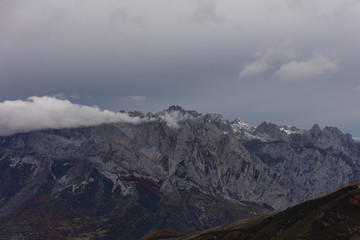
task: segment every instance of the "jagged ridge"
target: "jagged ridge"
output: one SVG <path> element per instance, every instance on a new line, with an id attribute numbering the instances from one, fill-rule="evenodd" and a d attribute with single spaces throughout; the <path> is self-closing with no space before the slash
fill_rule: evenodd
<path id="1" fill-rule="evenodd" d="M 123 123 L 107 124 L 85 128 L 37 131 L 0 138 L 0 173 L 2 185 L 0 191 L 0 215 L 3 221 L 9 222 L 2 231 L 21 235 L 34 234 L 40 240 L 42 235 L 31 231 L 34 222 L 31 216 L 39 209 L 48 217 L 46 213 L 53 214 L 49 225 L 42 222 L 44 217 L 37 218 L 37 223 L 49 227 L 40 233 L 45 236 L 78 236 L 86 232 L 95 236 L 101 233 L 102 239 L 134 239 L 154 229 L 169 228 L 190 232 L 228 223 L 246 217 L 277 209 L 283 209 L 324 193 L 354 179 L 359 176 L 359 143 L 352 140 L 351 135 L 343 134 L 336 128 L 328 127 L 322 130 L 316 125 L 309 131 L 267 123 L 254 127 L 237 120 L 231 123 L 219 114 L 200 114 L 194 111 L 186 111 L 177 105 L 166 110 L 145 115 L 139 112 L 132 112 L 128 114 L 146 119 L 138 124 Z M 78 233 L 71 232 L 66 228 L 54 229 L 54 225 L 59 226 L 70 219 L 76 219 L 80 216 L 93 224 L 102 224 L 103 228 L 86 228 L 82 220 L 73 220 L 72 223 L 78 226 Z M 22 231 L 11 228 L 11 219 L 23 213 Z M 67 208 L 70 214 L 64 216 L 53 210 Z"/>

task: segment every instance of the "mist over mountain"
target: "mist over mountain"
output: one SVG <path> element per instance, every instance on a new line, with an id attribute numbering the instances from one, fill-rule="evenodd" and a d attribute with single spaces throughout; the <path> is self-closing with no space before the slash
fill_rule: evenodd
<path id="1" fill-rule="evenodd" d="M 353 140 L 350 134 L 345 134 L 335 127 L 320 128 L 316 123 L 310 130 L 264 122 L 258 126 L 252 126 L 239 119 L 230 122 L 220 114 L 202 114 L 195 111 L 187 111 L 179 106 L 172 106 L 158 113 L 122 112 L 120 120 L 88 126 L 65 128 L 37 130 L 0 137 L 0 208 L 1 234 L 8 237 L 46 239 L 70 239 L 78 237 L 86 237 L 94 239 L 135 239 L 156 229 L 170 228 L 190 233 L 267 212 L 284 209 L 318 196 L 360 177 L 360 143 Z M 38 104 L 37 99 L 30 100 L 30 104 Z M 68 105 L 66 101 L 54 101 Z M 104 114 L 98 111 L 96 115 Z"/>
<path id="2" fill-rule="evenodd" d="M 26 132 L 34 130 L 47 129 L 51 129 L 72 128 L 96 125 L 104 123 L 119 122 L 124 122 L 139 123 L 140 119 L 137 117 L 131 117 L 127 114 L 116 112 L 112 112 L 108 110 L 101 110 L 96 106 L 89 106 L 74 104 L 67 100 L 59 99 L 55 97 L 45 96 L 41 97 L 33 96 L 25 100 L 5 101 L 0 103 L 0 135 L 10 135 L 21 132 Z"/>

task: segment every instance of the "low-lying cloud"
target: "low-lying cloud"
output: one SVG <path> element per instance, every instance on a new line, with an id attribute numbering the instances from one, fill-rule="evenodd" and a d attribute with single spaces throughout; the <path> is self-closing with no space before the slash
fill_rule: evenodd
<path id="1" fill-rule="evenodd" d="M 191 115 L 187 113 L 183 113 L 180 111 L 174 111 L 170 112 L 164 112 L 160 114 L 159 113 L 159 118 L 164 121 L 166 121 L 167 125 L 171 128 L 178 129 L 176 128 L 180 128 L 180 124 L 184 122 L 189 119 L 195 119 Z"/>
<path id="2" fill-rule="evenodd" d="M 0 136 L 6 136 L 21 132 L 26 132 L 43 129 L 55 129 L 68 128 L 83 127 L 101 124 L 104 123 L 123 122 L 130 123 L 138 123 L 141 121 L 139 117 L 131 117 L 126 113 L 114 112 L 107 110 L 102 110 L 95 106 L 89 106 L 74 104 L 69 101 L 47 96 L 40 97 L 32 96 L 25 100 L 4 101 L 0 103 Z"/>
<path id="3" fill-rule="evenodd" d="M 313 56 L 307 60 L 303 61 L 292 61 L 281 66 L 281 67 L 274 75 L 274 77 L 284 81 L 296 82 L 297 81 L 305 81 L 314 79 L 335 73 L 339 70 L 339 60 L 333 60 L 322 55 L 318 54 Z"/>

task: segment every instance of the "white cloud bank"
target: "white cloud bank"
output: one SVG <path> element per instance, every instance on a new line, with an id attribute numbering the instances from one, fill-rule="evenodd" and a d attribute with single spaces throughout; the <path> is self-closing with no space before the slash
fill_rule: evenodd
<path id="1" fill-rule="evenodd" d="M 332 74 L 336 73 L 339 69 L 339 61 L 330 59 L 325 56 L 317 54 L 304 61 L 292 61 L 281 66 L 281 67 L 276 73 L 275 71 L 274 77 L 284 81 L 296 82 L 297 81 L 305 81 L 310 80 Z"/>
<path id="2" fill-rule="evenodd" d="M 34 130 L 47 129 L 53 129 L 70 128 L 90 126 L 105 123 L 119 122 L 134 123 L 139 123 L 141 118 L 135 117 L 130 117 L 127 113 L 113 112 L 106 110 L 102 110 L 95 106 L 87 106 L 74 104 L 67 100 L 58 99 L 54 97 L 46 96 L 41 97 L 33 96 L 24 101 L 25 100 L 5 101 L 0 103 L 0 135 L 5 136 L 21 132 L 26 132 Z"/>

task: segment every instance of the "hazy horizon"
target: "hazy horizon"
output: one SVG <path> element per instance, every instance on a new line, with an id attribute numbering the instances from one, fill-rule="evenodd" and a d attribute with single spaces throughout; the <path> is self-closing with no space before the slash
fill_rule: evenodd
<path id="1" fill-rule="evenodd" d="M 2 117 L 0 119 L 0 136 L 9 136 L 18 133 L 47 129 L 56 129 L 73 128 L 93 126 L 105 123 L 117 123 L 117 122 L 138 124 L 145 121 L 153 121 L 153 118 L 145 118 L 133 117 L 122 110 L 116 111 L 111 111 L 107 109 L 100 109 L 97 105 L 90 106 L 73 103 L 62 96 L 59 95 L 55 96 L 34 96 L 30 97 L 25 100 L 17 100 L 0 102 L 0 112 Z M 179 128 L 178 122 L 190 117 L 188 116 L 179 116 L 179 112 L 175 112 L 159 116 L 159 119 L 166 121 L 168 126 L 174 128 Z M 161 109 L 161 110 L 149 112 L 147 113 L 157 113 L 167 109 Z M 358 136 L 353 136 L 353 140 L 360 140 Z M 193 109 L 183 109 L 186 111 L 197 111 Z M 237 117 L 233 119 L 226 119 L 230 121 L 241 118 Z M 201 114 L 208 114 L 201 112 L 197 112 Z M 251 125 L 258 126 L 251 123 L 247 123 Z M 320 126 L 322 129 L 327 126 Z M 308 130 L 311 128 L 302 128 Z M 276 124 L 282 125 L 275 122 L 272 122 Z M 130 111 L 137 111 L 135 109 Z"/>

